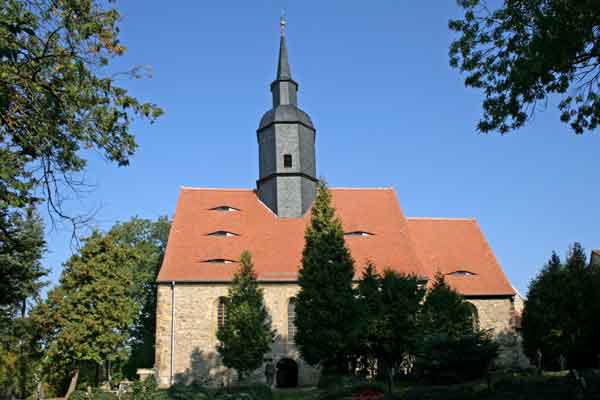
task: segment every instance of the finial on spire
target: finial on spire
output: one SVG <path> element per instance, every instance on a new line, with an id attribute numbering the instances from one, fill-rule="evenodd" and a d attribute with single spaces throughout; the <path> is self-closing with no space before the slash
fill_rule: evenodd
<path id="1" fill-rule="evenodd" d="M 285 30 L 287 23 L 285 19 L 285 10 L 282 10 L 282 14 L 280 18 L 280 33 L 281 37 L 284 37 L 285 35 Z"/>

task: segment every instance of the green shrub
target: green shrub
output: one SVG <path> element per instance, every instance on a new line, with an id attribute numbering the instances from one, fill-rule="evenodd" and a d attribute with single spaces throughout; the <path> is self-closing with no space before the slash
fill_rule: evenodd
<path id="1" fill-rule="evenodd" d="M 167 400 L 167 395 L 165 391 L 159 391 L 157 383 L 154 377 L 150 377 L 143 381 L 137 381 L 133 384 L 132 389 L 131 398 L 134 400 Z"/>
<path id="2" fill-rule="evenodd" d="M 210 396 L 207 390 L 203 387 L 199 385 L 195 384 L 186 385 L 182 383 L 178 383 L 173 385 L 168 389 L 167 393 L 169 400 L 201 400 L 210 399 Z"/>
<path id="3" fill-rule="evenodd" d="M 431 335 L 424 339 L 420 355 L 417 359 L 416 366 L 421 376 L 435 384 L 445 384 L 456 383 L 479 379 L 485 376 L 498 353 L 498 346 L 491 338 L 487 332 L 478 332 L 473 334 L 468 334 L 456 339 L 443 335 Z"/>
<path id="4" fill-rule="evenodd" d="M 259 384 L 255 385 L 250 385 L 230 387 L 221 389 L 215 394 L 215 400 L 273 400 L 273 395 L 270 386 Z"/>

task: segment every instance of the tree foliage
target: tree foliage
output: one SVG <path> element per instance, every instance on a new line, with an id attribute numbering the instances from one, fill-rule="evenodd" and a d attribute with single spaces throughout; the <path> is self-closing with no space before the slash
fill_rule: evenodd
<path id="1" fill-rule="evenodd" d="M 473 307 L 465 301 L 463 297 L 450 287 L 446 282 L 443 274 L 439 272 L 435 275 L 433 283 L 427 295 L 420 314 L 420 324 L 423 335 L 433 335 L 444 334 L 453 338 L 459 338 L 467 334 L 473 333 L 476 329 L 475 315 L 473 313 Z"/>
<path id="2" fill-rule="evenodd" d="M 244 251 L 241 255 L 239 269 L 234 276 L 226 301 L 227 313 L 226 323 L 218 330 L 217 337 L 220 342 L 217 346 L 217 350 L 223 358 L 224 365 L 237 371 L 241 380 L 262 365 L 264 354 L 268 352 L 276 334 L 271 328 L 271 320 L 264 304 L 263 291 L 258 286 L 250 252 Z"/>
<path id="3" fill-rule="evenodd" d="M 43 284 L 41 280 L 48 272 L 41 264 L 41 259 L 46 247 L 44 236 L 44 228 L 41 218 L 31 209 L 23 213 L 0 208 L 0 238 L 0 327 L 9 325 L 11 319 L 18 313 L 24 316 L 27 300 L 38 295 L 39 290 Z"/>
<path id="4" fill-rule="evenodd" d="M 562 263 L 558 255 L 554 252 L 549 261 L 530 284 L 523 314 L 522 326 L 525 352 L 532 359 L 536 359 L 538 349 L 542 354 L 542 363 L 544 368 L 555 369 L 560 366 L 559 358 L 565 356 L 568 368 L 594 367 L 597 362 L 597 358 L 600 353 L 600 324 L 597 317 L 600 306 L 600 297 L 597 292 L 600 285 L 600 271 L 596 268 L 587 265 L 585 251 L 579 243 L 575 243 L 569 250 L 565 263 Z"/>
<path id="5" fill-rule="evenodd" d="M 82 152 L 92 149 L 119 165 L 127 165 L 137 146 L 130 125 L 135 116 L 149 118 L 152 122 L 162 113 L 161 109 L 150 103 L 142 103 L 117 84 L 120 75 L 135 77 L 141 76 L 139 68 L 123 74 L 116 74 L 108 68 L 110 60 L 125 53 L 125 48 L 119 40 L 119 14 L 111 2 L 92 0 L 58 1 L 0 0 L 0 207 L 21 208 L 42 199 L 46 200 L 52 216 L 69 217 L 74 223 L 79 221 L 65 213 L 62 203 L 66 190 L 76 189 L 82 182 L 78 174 L 87 164 Z"/>
<path id="6" fill-rule="evenodd" d="M 378 275 L 373 264 L 368 263 L 358 284 L 358 300 L 361 318 L 361 333 L 359 337 L 360 346 L 363 350 L 363 355 L 368 359 L 377 360 L 379 372 L 388 376 L 389 390 L 391 390 L 391 371 L 398 368 L 403 360 L 407 357 L 415 354 L 419 337 L 419 315 L 425 291 L 416 276 L 402 275 L 390 270 L 384 271 L 383 275 Z"/>
<path id="7" fill-rule="evenodd" d="M 561 0 L 504 0 L 501 6 L 491 9 L 484 0 L 458 0 L 458 4 L 465 10 L 464 18 L 450 21 L 449 27 L 461 36 L 450 45 L 450 65 L 467 74 L 465 81 L 466 86 L 482 89 L 484 93 L 483 115 L 478 124 L 478 130 L 485 133 L 496 130 L 505 133 L 521 127 L 541 108 L 545 108 L 552 93 L 560 96 L 561 121 L 569 124 L 573 131 L 578 134 L 595 129 L 600 121 L 600 101 L 599 90 L 600 66 L 600 3 L 596 0 L 567 1 Z"/>
<path id="8" fill-rule="evenodd" d="M 156 319 L 156 285 L 155 281 L 164 257 L 170 228 L 170 220 L 164 215 L 155 221 L 134 217 L 129 221 L 116 224 L 110 229 L 109 233 L 117 243 L 125 245 L 144 255 L 137 259 L 138 264 L 133 266 L 132 274 L 134 287 L 132 297 L 140 310 L 129 329 L 129 339 L 130 353 L 125 368 L 125 375 L 131 379 L 135 378 L 137 368 L 154 365 L 154 354 Z"/>
<path id="9" fill-rule="evenodd" d="M 447 284 L 442 273 L 438 272 L 435 276 L 421 309 L 420 318 L 420 337 L 418 345 L 416 364 L 420 374 L 436 383 L 454 383 L 483 377 L 487 372 L 498 354 L 499 345 L 493 341 L 490 331 L 483 331 L 479 329 L 474 312 L 474 306 L 468 302 L 458 293 Z"/>
<path id="10" fill-rule="evenodd" d="M 126 346 L 129 335 L 129 330 L 140 310 L 133 296 L 135 292 L 134 276 L 133 272 L 143 255 L 136 249 L 117 242 L 113 236 L 95 232 L 85 240 L 83 247 L 65 263 L 58 287 L 49 292 L 47 301 L 33 310 L 32 317 L 42 329 L 46 343 L 45 356 L 46 370 L 51 375 L 57 374 L 61 376 L 73 372 L 76 379 L 81 364 L 87 362 L 99 365 L 106 361 L 116 361 L 126 357 Z"/>
<path id="11" fill-rule="evenodd" d="M 319 365 L 333 369 L 345 369 L 357 337 L 358 325 L 355 292 L 352 286 L 354 274 L 354 263 L 349 251 L 345 244 L 341 222 L 335 215 L 335 210 L 331 204 L 331 195 L 325 183 L 321 182 L 318 186 L 316 198 L 312 208 L 311 221 L 305 232 L 305 245 L 298 280 L 300 288 L 296 301 L 296 321 L 297 330 L 295 341 L 304 360 L 311 365 Z"/>

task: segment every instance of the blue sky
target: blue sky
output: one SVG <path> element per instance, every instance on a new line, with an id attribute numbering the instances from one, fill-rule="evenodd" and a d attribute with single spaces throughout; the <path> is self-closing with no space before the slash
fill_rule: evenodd
<path id="1" fill-rule="evenodd" d="M 558 120 L 557 98 L 525 128 L 505 136 L 477 134 L 475 126 L 481 111 L 481 92 L 463 87 L 463 76 L 448 66 L 448 47 L 454 35 L 447 28 L 448 19 L 461 15 L 456 2 L 361 1 L 178 1 L 168 5 L 160 0 L 116 2 L 122 14 L 122 41 L 130 50 L 112 65 L 116 71 L 136 65 L 152 66 L 152 79 L 120 82 L 140 99 L 155 102 L 165 109 L 165 114 L 154 126 L 143 122 L 133 125 L 140 146 L 129 167 L 119 168 L 92 154 L 86 176 L 96 188 L 80 202 L 71 204 L 73 213 L 100 207 L 94 224 L 103 229 L 136 215 L 149 218 L 173 214 L 180 186 L 229 187 L 254 187 L 258 172 L 256 130 L 260 117 L 271 105 L 269 86 L 275 75 L 278 46 L 278 21 L 282 8 L 287 8 L 287 40 L 293 76 L 300 84 L 299 103 L 311 116 L 317 129 L 317 172 L 333 186 L 394 186 L 406 216 L 476 217 L 511 282 L 524 294 L 530 280 L 556 249 L 562 256 L 571 242 L 580 241 L 587 249 L 600 248 L 600 222 L 598 162 L 600 138 L 597 132 L 577 137 Z M 70 230 L 60 227 L 48 233 L 49 250 L 44 262 L 52 269 L 51 282 L 57 281 L 64 261 L 71 255 Z"/>

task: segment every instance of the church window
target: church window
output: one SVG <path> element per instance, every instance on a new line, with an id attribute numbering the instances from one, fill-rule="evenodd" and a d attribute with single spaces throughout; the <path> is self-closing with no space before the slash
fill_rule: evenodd
<path id="1" fill-rule="evenodd" d="M 284 154 L 284 167 L 287 168 L 291 168 L 292 166 L 292 155 L 290 154 Z"/>
<path id="2" fill-rule="evenodd" d="M 226 237 L 239 236 L 238 234 L 232 232 L 226 231 L 220 230 L 222 231 L 216 231 L 206 234 L 209 236 L 222 236 Z"/>
<path id="3" fill-rule="evenodd" d="M 224 327 L 227 320 L 227 299 L 223 297 L 221 297 L 218 302 L 217 311 L 217 324 L 219 329 L 223 328 Z"/>
<path id="4" fill-rule="evenodd" d="M 296 330 L 295 319 L 296 315 L 295 308 L 295 298 L 291 298 L 288 303 L 287 318 L 288 316 L 288 343 L 293 343 L 295 342 L 294 338 L 296 334 Z"/>
<path id="5" fill-rule="evenodd" d="M 228 264 L 235 263 L 236 261 L 228 259 L 225 259 L 219 258 L 217 259 L 208 259 L 201 262 L 207 263 L 218 264 Z"/>
<path id="6" fill-rule="evenodd" d="M 369 232 L 363 231 L 350 231 L 352 232 L 347 232 L 343 234 L 346 236 L 371 236 L 374 234 Z"/>
<path id="7" fill-rule="evenodd" d="M 237 208 L 225 205 L 222 205 L 209 209 L 213 211 L 226 212 L 233 212 L 240 211 L 240 209 L 237 209 Z"/>
<path id="8" fill-rule="evenodd" d="M 459 270 L 452 272 L 447 274 L 447 275 L 452 276 L 471 276 L 476 275 L 476 274 L 470 271 L 464 270 Z"/>

